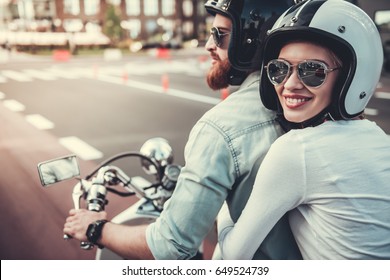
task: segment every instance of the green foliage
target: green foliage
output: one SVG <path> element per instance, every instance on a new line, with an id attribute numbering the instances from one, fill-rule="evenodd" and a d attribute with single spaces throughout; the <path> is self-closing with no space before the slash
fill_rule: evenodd
<path id="1" fill-rule="evenodd" d="M 116 45 L 123 37 L 123 30 L 121 26 L 120 27 L 121 17 L 121 10 L 116 6 L 109 4 L 106 11 L 104 24 L 103 29 L 103 33 L 110 38 L 113 44 Z"/>

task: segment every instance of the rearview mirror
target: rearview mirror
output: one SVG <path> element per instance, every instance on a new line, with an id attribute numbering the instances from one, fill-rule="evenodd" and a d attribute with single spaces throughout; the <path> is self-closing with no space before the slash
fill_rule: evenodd
<path id="1" fill-rule="evenodd" d="M 71 155 L 64 157 L 42 162 L 38 164 L 38 171 L 40 178 L 42 186 L 45 186 L 80 176 L 80 172 L 78 163 L 76 155 Z"/>

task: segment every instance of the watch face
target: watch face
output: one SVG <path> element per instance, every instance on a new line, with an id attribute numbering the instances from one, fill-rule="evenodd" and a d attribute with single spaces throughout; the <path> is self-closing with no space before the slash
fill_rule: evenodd
<path id="1" fill-rule="evenodd" d="M 93 240 L 96 234 L 96 225 L 97 224 L 93 223 L 89 225 L 87 231 L 87 237 L 90 242 L 96 242 L 94 241 Z"/>
<path id="2" fill-rule="evenodd" d="M 102 229 L 107 220 L 99 220 L 93 223 L 92 223 L 88 226 L 86 234 L 88 241 L 94 244 L 96 244 L 100 237 L 101 237 Z"/>

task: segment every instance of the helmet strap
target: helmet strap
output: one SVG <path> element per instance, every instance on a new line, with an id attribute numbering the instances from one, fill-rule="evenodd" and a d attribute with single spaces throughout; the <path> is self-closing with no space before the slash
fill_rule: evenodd
<path id="1" fill-rule="evenodd" d="M 325 122 L 326 121 L 334 121 L 334 119 L 329 111 L 329 107 L 325 108 L 325 109 L 315 116 L 309 119 L 299 123 L 291 122 L 285 119 L 283 112 L 280 110 L 278 110 L 277 117 L 276 119 L 281 126 L 284 131 L 287 132 L 291 130 L 292 129 L 302 129 L 308 127 L 314 127 L 319 125 Z"/>
<path id="2" fill-rule="evenodd" d="M 241 85 L 242 83 L 247 77 L 249 73 L 247 72 L 242 71 L 238 70 L 233 67 L 231 67 L 229 73 L 228 72 L 229 78 L 229 85 L 236 86 Z"/>

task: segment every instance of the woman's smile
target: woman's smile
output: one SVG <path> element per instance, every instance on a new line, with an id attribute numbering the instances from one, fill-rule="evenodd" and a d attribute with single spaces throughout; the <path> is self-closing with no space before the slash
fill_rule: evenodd
<path id="1" fill-rule="evenodd" d="M 285 105 L 290 109 L 294 109 L 302 106 L 305 105 L 312 100 L 312 98 L 304 96 L 298 95 L 283 95 L 283 97 L 285 101 Z"/>

